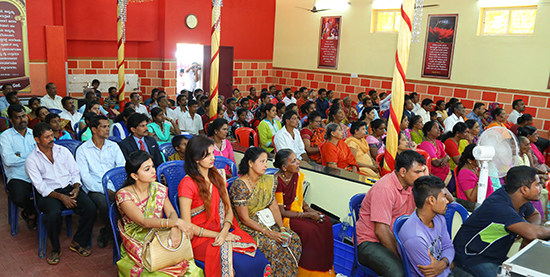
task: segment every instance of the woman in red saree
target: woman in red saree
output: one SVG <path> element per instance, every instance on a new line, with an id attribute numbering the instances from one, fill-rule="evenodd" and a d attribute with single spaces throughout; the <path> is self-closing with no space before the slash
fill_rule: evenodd
<path id="1" fill-rule="evenodd" d="M 321 158 L 319 146 L 324 142 L 324 138 L 326 131 L 320 126 L 322 121 L 321 114 L 315 110 L 314 112 L 310 113 L 307 118 L 303 125 L 301 132 L 300 130 L 301 137 L 304 143 L 305 149 L 311 161 L 318 163 L 321 163 Z"/>
<path id="2" fill-rule="evenodd" d="M 331 123 L 326 126 L 326 132 L 325 137 L 326 141 L 321 146 L 321 150 L 322 164 L 325 166 L 344 169 L 352 172 L 357 173 L 358 167 L 356 160 L 352 152 L 343 139 L 343 131 L 339 124 Z"/>
<path id="3" fill-rule="evenodd" d="M 440 178 L 447 184 L 449 184 L 451 177 L 450 169 L 448 163 L 450 159 L 449 155 L 446 153 L 444 144 L 436 138 L 439 137 L 441 132 L 437 124 L 433 121 L 428 121 L 430 122 L 425 123 L 423 128 L 423 132 L 425 135 L 424 141 L 417 147 L 428 153 L 432 159 L 431 164 L 432 162 L 431 173 Z"/>
<path id="4" fill-rule="evenodd" d="M 194 257 L 198 260 L 205 262 L 205 276 L 270 276 L 271 267 L 269 262 L 261 252 L 257 250 L 256 243 L 249 234 L 240 229 L 233 215 L 225 181 L 214 166 L 214 142 L 205 136 L 201 135 L 190 139 L 186 149 L 184 169 L 187 174 L 182 180 L 179 186 L 178 191 L 182 219 L 192 223 L 194 231 L 194 236 L 191 242 L 193 247 Z"/>
<path id="5" fill-rule="evenodd" d="M 277 183 L 277 188 L 275 196 L 283 217 L 283 223 L 285 227 L 290 228 L 299 235 L 302 245 L 302 254 L 299 261 L 298 276 L 303 277 L 308 277 L 335 276 L 333 265 L 333 246 L 332 225 L 330 220 L 321 213 L 311 208 L 305 203 L 303 193 L 303 185 L 305 182 L 305 175 L 299 171 L 299 161 L 293 151 L 288 149 L 283 149 L 276 154 L 274 166 L 280 170 L 276 173 Z"/>

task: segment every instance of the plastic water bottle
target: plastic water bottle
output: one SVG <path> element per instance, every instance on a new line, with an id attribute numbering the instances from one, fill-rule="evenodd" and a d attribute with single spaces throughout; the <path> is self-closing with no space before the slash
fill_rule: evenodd
<path id="1" fill-rule="evenodd" d="M 348 216 L 345 217 L 341 225 L 341 228 L 338 234 L 339 240 L 342 241 L 347 237 L 350 238 L 350 236 L 348 236 L 348 231 L 350 227 L 352 224 L 352 216 L 350 212 L 348 215 Z"/>

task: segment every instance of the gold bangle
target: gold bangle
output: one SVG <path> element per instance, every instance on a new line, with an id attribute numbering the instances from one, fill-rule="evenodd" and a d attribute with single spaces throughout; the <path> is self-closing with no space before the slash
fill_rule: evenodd
<path id="1" fill-rule="evenodd" d="M 230 227 L 233 227 L 233 223 L 232 222 L 228 220 L 224 220 L 224 222 L 222 223 L 226 224 L 224 223 L 228 223 L 232 226 Z"/>
<path id="2" fill-rule="evenodd" d="M 202 233 L 203 235 L 204 228 L 201 227 L 200 234 L 199 232 L 199 237 L 202 237 Z"/>

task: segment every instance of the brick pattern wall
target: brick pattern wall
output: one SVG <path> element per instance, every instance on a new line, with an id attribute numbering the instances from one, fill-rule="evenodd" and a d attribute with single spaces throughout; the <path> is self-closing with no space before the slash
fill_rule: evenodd
<path id="1" fill-rule="evenodd" d="M 175 98 L 176 92 L 176 75 L 177 65 L 175 60 L 166 60 L 162 61 L 156 60 L 125 60 L 125 74 L 138 74 L 142 92 L 145 100 L 153 88 L 161 88 L 166 91 L 168 96 Z M 118 74 L 117 67 L 117 60 L 113 59 L 94 60 L 92 59 L 68 59 L 68 74 Z M 82 97 L 82 91 L 69 92 L 69 95 L 76 97 Z"/>
<path id="2" fill-rule="evenodd" d="M 506 89 L 474 86 L 423 81 L 408 80 L 405 89 L 407 93 L 414 92 L 419 93 L 420 99 L 431 98 L 436 102 L 440 100 L 448 101 L 453 97 L 459 98 L 467 109 L 472 109 L 476 102 L 488 103 L 497 102 L 505 109 L 508 114 L 512 111 L 512 102 L 516 99 L 522 99 L 526 105 L 525 113 L 530 113 L 534 118 L 534 126 L 541 130 L 550 130 L 550 94 L 532 91 L 510 90 Z M 305 71 L 274 67 L 273 72 L 274 74 L 272 80 L 279 90 L 289 86 L 293 91 L 302 86 L 315 89 L 324 88 L 334 91 L 334 98 L 343 98 L 349 95 L 356 102 L 358 93 L 376 89 L 378 93 L 385 92 L 390 93 L 392 82 L 390 78 L 359 75 L 356 79 L 349 75 L 329 73 L 318 71 Z"/>
<path id="3" fill-rule="evenodd" d="M 249 94 L 249 90 L 253 85 L 257 90 L 257 96 L 263 88 L 268 88 L 273 82 L 273 74 L 272 61 L 258 61 L 242 60 L 238 60 L 234 61 L 233 74 L 233 87 L 238 88 L 243 96 L 247 96 Z"/>

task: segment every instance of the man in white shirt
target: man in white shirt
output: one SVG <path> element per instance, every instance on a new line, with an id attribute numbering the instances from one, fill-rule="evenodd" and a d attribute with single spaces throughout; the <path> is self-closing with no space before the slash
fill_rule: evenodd
<path id="1" fill-rule="evenodd" d="M 132 92 L 130 96 L 130 100 L 135 106 L 135 111 L 138 113 L 142 113 L 148 115 L 149 111 L 148 113 L 147 107 L 140 103 L 141 97 L 141 95 L 137 92 Z"/>
<path id="2" fill-rule="evenodd" d="M 1 97 L 0 98 L 0 111 L 4 110 L 5 109 L 9 106 L 6 96 L 9 92 L 13 91 L 13 86 L 10 84 L 4 84 L 2 87 L 3 96 Z"/>
<path id="3" fill-rule="evenodd" d="M 185 71 L 188 75 L 189 76 L 188 81 L 185 85 L 184 88 L 190 91 L 195 91 L 195 89 L 200 88 L 200 86 L 199 82 L 201 78 L 200 77 L 200 72 L 201 68 L 199 64 L 197 62 L 193 62 L 190 67 L 185 70 Z"/>
<path id="4" fill-rule="evenodd" d="M 183 114 L 178 120 L 178 125 L 181 131 L 187 132 L 193 135 L 204 134 L 204 130 L 201 117 L 200 115 L 196 113 L 198 107 L 198 103 L 193 100 L 188 100 L 188 111 Z"/>
<path id="5" fill-rule="evenodd" d="M 410 95 L 410 98 L 414 106 L 412 112 L 416 114 L 419 109 L 421 109 L 421 105 L 419 103 L 419 98 L 417 93 L 416 92 L 412 92 Z"/>
<path id="6" fill-rule="evenodd" d="M 80 216 L 78 228 L 70 245 L 69 249 L 84 257 L 91 255 L 91 251 L 85 248 L 89 245 L 97 211 L 93 201 L 84 193 L 80 193 L 80 175 L 78 167 L 71 152 L 65 147 L 54 144 L 53 132 L 47 123 L 37 123 L 33 130 L 33 135 L 37 145 L 27 158 L 25 162 L 25 169 L 36 191 L 35 196 L 38 209 L 43 212 L 46 229 L 52 245 L 52 253 L 46 258 L 49 264 L 59 264 L 61 254 L 59 236 L 62 224 L 61 210 L 66 209 L 71 209 Z"/>
<path id="7" fill-rule="evenodd" d="M 517 99 L 512 102 L 513 107 L 513 111 L 510 114 L 507 120 L 508 121 L 514 124 L 517 124 L 517 120 L 523 113 L 524 110 L 525 112 L 525 105 L 523 100 L 521 99 Z"/>
<path id="8" fill-rule="evenodd" d="M 453 113 L 445 119 L 444 123 L 445 129 L 444 133 L 451 132 L 452 132 L 454 125 L 459 122 L 464 122 L 463 118 L 466 110 L 461 102 L 455 102 L 457 103 L 453 104 L 452 109 Z"/>
<path id="9" fill-rule="evenodd" d="M 29 196 L 32 191 L 32 185 L 28 175 L 26 174 L 24 166 L 26 158 L 36 145 L 33 135 L 33 131 L 27 127 L 28 119 L 23 106 L 16 104 L 8 107 L 8 112 L 10 121 L 13 127 L 3 132 L 0 136 L 0 153 L 7 181 L 6 187 L 9 195 L 14 204 L 23 209 L 22 213 L 22 218 L 26 220 L 28 229 L 36 229 L 36 213 L 33 201 Z"/>
<path id="10" fill-rule="evenodd" d="M 165 96 L 159 96 L 157 100 L 158 106 L 164 113 L 166 117 L 171 119 L 175 121 L 177 118 L 176 116 L 176 112 L 169 107 L 169 101 L 167 97 Z"/>
<path id="11" fill-rule="evenodd" d="M 184 94 L 179 94 L 177 97 L 177 102 L 178 106 L 174 109 L 175 117 L 174 121 L 175 120 L 179 119 L 187 110 L 187 96 Z"/>
<path id="12" fill-rule="evenodd" d="M 292 110 L 284 113 L 282 119 L 284 126 L 275 134 L 274 141 L 275 147 L 278 151 L 284 149 L 289 149 L 293 151 L 299 160 L 309 161 L 309 158 L 305 150 L 305 146 L 302 140 L 300 133 L 297 128 L 299 124 L 300 119 L 297 112 Z"/>
<path id="13" fill-rule="evenodd" d="M 296 103 L 298 101 L 293 97 L 293 93 L 291 89 L 292 88 L 285 88 L 284 90 L 285 96 L 282 101 L 286 104 L 284 105 L 287 106 L 292 103 Z"/>
<path id="14" fill-rule="evenodd" d="M 418 110 L 417 109 L 416 115 L 419 115 L 422 119 L 423 123 L 426 123 L 430 121 L 430 112 L 432 109 L 434 104 L 432 99 L 427 98 L 422 101 L 422 108 Z"/>
<path id="15" fill-rule="evenodd" d="M 55 84 L 51 82 L 46 85 L 46 89 L 47 93 L 46 95 L 42 97 L 40 101 L 42 106 L 46 107 L 50 109 L 52 108 L 62 110 L 62 102 L 61 104 L 62 97 L 58 96 L 57 93 L 57 89 Z"/>
<path id="16" fill-rule="evenodd" d="M 109 134 L 109 122 L 108 118 L 102 115 L 97 115 L 90 119 L 88 126 L 92 133 L 92 138 L 81 145 L 76 152 L 76 159 L 83 186 L 83 189 L 94 203 L 101 216 L 104 226 L 101 230 L 97 240 L 99 248 L 104 248 L 112 236 L 111 228 L 109 218 L 109 208 L 107 204 L 102 183 L 103 175 L 108 171 L 116 167 L 121 167 L 125 166 L 125 158 L 119 146 L 114 142 L 108 140 Z M 108 186 L 109 199 L 114 200 L 116 190 L 111 182 Z"/>
<path id="17" fill-rule="evenodd" d="M 75 132 L 78 127 L 74 128 L 75 125 L 79 122 L 82 117 L 82 114 L 77 111 L 74 102 L 74 98 L 70 97 L 71 96 L 67 96 L 62 98 L 62 105 L 63 107 L 62 112 L 60 115 L 61 118 L 68 120 L 71 122 L 71 127 Z"/>

